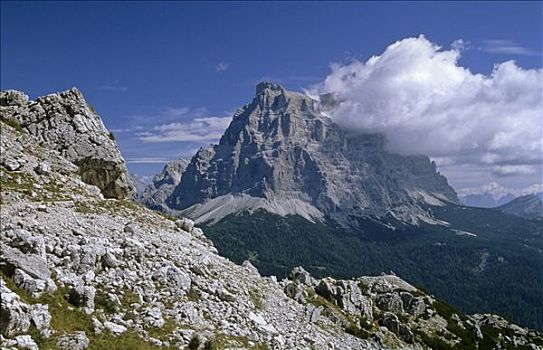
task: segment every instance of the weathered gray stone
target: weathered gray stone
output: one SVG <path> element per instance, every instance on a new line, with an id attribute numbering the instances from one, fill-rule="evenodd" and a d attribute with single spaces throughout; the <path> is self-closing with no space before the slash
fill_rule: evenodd
<path id="1" fill-rule="evenodd" d="M 35 304 L 30 306 L 30 321 L 45 337 L 49 337 L 51 333 L 50 328 L 49 330 L 52 317 L 49 312 L 49 306 L 41 304 Z"/>
<path id="2" fill-rule="evenodd" d="M 1 293 L 0 308 L 0 318 L 2 322 L 0 322 L 0 331 L 3 336 L 10 337 L 27 332 L 30 326 L 30 321 L 28 313 L 30 309 L 29 305 L 21 301 L 18 295 L 12 292 L 6 285 L 2 277 L 0 280 L 0 289 Z"/>
<path id="3" fill-rule="evenodd" d="M 0 269 L 8 276 L 13 276 L 16 284 L 34 296 L 38 296 L 45 291 L 51 292 L 56 290 L 56 286 L 50 277 L 50 272 L 45 261 L 42 257 L 35 254 L 25 254 L 18 250 L 6 245 L 2 245 L 2 255 L 0 255 Z"/>
<path id="4" fill-rule="evenodd" d="M 23 106 L 27 104 L 28 102 L 28 96 L 22 92 L 14 90 L 5 90 L 0 93 L 0 106 Z"/>
<path id="5" fill-rule="evenodd" d="M 188 274 L 184 272 L 180 269 L 175 266 L 167 265 L 162 267 L 153 273 L 152 279 L 158 282 L 173 293 L 178 296 L 183 296 L 189 289 L 191 285 L 191 279 Z"/>
<path id="6" fill-rule="evenodd" d="M 414 343 L 415 339 L 414 335 L 410 328 L 405 324 L 400 324 L 399 327 L 399 331 L 398 336 L 404 341 L 408 343 Z"/>
<path id="7" fill-rule="evenodd" d="M 139 228 L 137 224 L 133 223 L 127 223 L 124 228 L 124 232 L 132 235 L 136 234 L 139 230 Z"/>
<path id="8" fill-rule="evenodd" d="M 315 284 L 316 283 L 315 279 L 311 276 L 309 272 L 308 272 L 300 266 L 293 268 L 289 275 L 289 279 L 295 280 L 302 284 L 311 286 Z"/>
<path id="9" fill-rule="evenodd" d="M 303 285 L 296 281 L 291 281 L 293 282 L 288 282 L 285 286 L 284 290 L 285 294 L 300 303 L 305 304 L 306 302 L 306 298 L 308 297 L 308 293 L 305 290 Z"/>
<path id="10" fill-rule="evenodd" d="M 22 270 L 17 268 L 14 273 L 12 277 L 15 284 L 33 297 L 38 299 L 45 291 L 53 291 L 56 289 L 48 281 L 34 278 L 29 275 Z"/>
<path id="11" fill-rule="evenodd" d="M 399 336 L 399 338 L 408 343 L 414 343 L 414 335 L 407 325 L 401 323 L 398 318 L 394 313 L 390 312 L 384 312 L 379 322 L 382 325 L 395 334 Z"/>
<path id="12" fill-rule="evenodd" d="M 112 334 L 117 335 L 119 335 L 127 331 L 127 329 L 126 327 L 112 322 L 107 321 L 103 323 L 104 327 L 109 330 Z"/>
<path id="13" fill-rule="evenodd" d="M 86 349 L 89 345 L 89 340 L 86 335 L 84 331 L 77 331 L 72 334 L 60 336 L 57 341 L 57 346 L 59 349 L 70 350 L 82 350 Z"/>
<path id="14" fill-rule="evenodd" d="M 236 301 L 236 297 L 231 293 L 227 290 L 223 288 L 217 290 L 217 296 L 218 296 L 220 300 L 227 302 L 234 302 Z"/>
<path id="15" fill-rule="evenodd" d="M 69 296 L 69 302 L 75 306 L 83 308 L 84 311 L 89 314 L 93 312 L 95 305 L 94 300 L 96 291 L 93 286 L 78 285 L 70 289 Z"/>
<path id="16" fill-rule="evenodd" d="M 37 171 L 35 172 L 41 175 L 46 175 L 50 173 L 51 171 L 51 169 L 48 163 L 42 162 L 40 163 L 39 163 L 35 170 Z"/>
<path id="17" fill-rule="evenodd" d="M 307 321 L 313 323 L 318 322 L 321 318 L 322 306 L 316 307 L 310 304 L 308 304 L 307 306 L 306 304 Z"/>
<path id="18" fill-rule="evenodd" d="M 9 159 L 6 159 L 2 160 L 2 166 L 3 164 L 5 168 L 10 171 L 16 171 L 21 168 L 22 164 L 18 161 L 17 160 L 8 158 Z"/>
<path id="19" fill-rule="evenodd" d="M 331 300 L 335 300 L 335 297 L 337 293 L 337 289 L 335 285 L 335 281 L 333 279 L 329 278 L 323 278 L 325 279 L 321 279 L 317 286 L 315 288 L 315 292 L 320 295 L 326 299 Z"/>
<path id="20" fill-rule="evenodd" d="M 249 260 L 244 260 L 241 266 L 245 268 L 250 271 L 253 275 L 258 276 L 260 276 L 260 274 L 258 270 Z"/>
<path id="21" fill-rule="evenodd" d="M 396 293 L 388 293 L 379 296 L 377 300 L 377 305 L 381 310 L 395 312 L 393 313 L 401 314 L 404 312 L 402 300 L 400 296 Z"/>
<path id="22" fill-rule="evenodd" d="M 417 298 L 413 298 L 407 307 L 406 311 L 410 314 L 417 317 L 422 315 L 425 313 L 426 309 L 426 305 L 423 298 L 419 297 L 415 297 Z"/>
<path id="23" fill-rule="evenodd" d="M 102 258 L 102 262 L 105 267 L 111 268 L 115 268 L 119 266 L 119 262 L 118 260 L 113 253 L 109 252 L 106 252 L 104 256 Z"/>
<path id="24" fill-rule="evenodd" d="M 38 236 L 34 236 L 31 232 L 23 229 L 16 229 L 10 232 L 13 237 L 10 246 L 18 248 L 21 252 L 25 253 L 36 254 L 45 260 L 46 258 L 45 243 L 42 237 Z"/>
<path id="25" fill-rule="evenodd" d="M 30 335 L 20 335 L 10 340 L 5 344 L 8 348 L 13 346 L 14 347 L 18 349 L 33 350 L 39 350 L 39 348 L 35 341 L 34 341 Z"/>
<path id="26" fill-rule="evenodd" d="M 33 277 L 44 280 L 49 279 L 50 273 L 45 260 L 40 256 L 33 254 L 23 254 L 20 250 L 7 246 L 3 245 L 2 248 L 3 253 L 0 257 L 0 266 L 7 275 L 12 275 L 17 267 Z"/>
<path id="27" fill-rule="evenodd" d="M 184 218 L 179 220 L 183 223 L 181 223 L 181 229 L 182 229 L 190 233 L 191 233 L 193 228 L 194 228 L 194 221 L 188 218 Z"/>

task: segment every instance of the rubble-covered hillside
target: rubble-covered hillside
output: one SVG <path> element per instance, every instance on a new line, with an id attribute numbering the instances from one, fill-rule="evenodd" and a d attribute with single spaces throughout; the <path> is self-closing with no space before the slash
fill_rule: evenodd
<path id="1" fill-rule="evenodd" d="M 0 268 L 1 272 L 0 347 L 9 349 L 230 349 L 543 349 L 543 337 L 540 333 L 513 325 L 499 316 L 487 315 L 466 316 L 393 275 L 359 278 L 350 280 L 314 279 L 302 268 L 293 269 L 289 279 L 278 281 L 272 277 L 262 277 L 248 261 L 240 266 L 220 256 L 202 231 L 188 219 L 167 217 L 145 208 L 130 200 L 111 198 L 111 187 L 90 183 L 77 160 L 31 131 L 34 121 L 24 120 L 24 116 L 5 118 L 12 111 L 2 93 L 0 100 L 1 116 L 1 245 Z M 85 114 L 69 114 L 70 107 L 58 111 L 69 125 L 76 116 L 86 124 Z M 91 156 L 100 163 L 100 152 Z M 49 123 L 50 129 L 63 124 Z M 118 178 L 128 177 L 121 171 Z"/>

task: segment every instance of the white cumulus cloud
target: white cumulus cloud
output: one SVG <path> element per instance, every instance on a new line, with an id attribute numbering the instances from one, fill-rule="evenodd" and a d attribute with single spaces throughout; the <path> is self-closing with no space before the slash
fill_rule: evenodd
<path id="1" fill-rule="evenodd" d="M 353 61 L 347 64 L 332 64 L 330 73 L 323 82 L 312 87 L 306 93 L 315 96 L 330 92 L 339 103 L 328 113 L 336 122 L 350 130 L 366 133 L 382 133 L 386 135 L 389 151 L 404 154 L 426 154 L 447 164 L 471 164 L 484 165 L 497 176 L 541 174 L 542 150 L 543 69 L 522 69 L 513 60 L 496 64 L 490 74 L 486 75 L 473 73 L 458 62 L 466 43 L 461 40 L 455 41 L 450 49 L 443 49 L 422 36 L 409 38 L 390 44 L 380 56 L 374 56 L 365 61 Z"/>
<path id="2" fill-rule="evenodd" d="M 137 134 L 140 141 L 155 143 L 168 142 L 214 142 L 218 141 L 231 121 L 231 117 L 200 117 L 188 122 L 177 122 L 158 125 L 154 127 L 149 131 L 142 132 Z"/>
<path id="3" fill-rule="evenodd" d="M 462 197 L 475 194 L 488 194 L 492 196 L 495 200 L 502 198 L 508 195 L 516 196 L 514 197 L 543 192 L 543 184 L 536 184 L 523 188 L 508 188 L 496 182 L 490 182 L 481 186 L 477 187 L 464 188 L 458 192 L 459 196 Z"/>

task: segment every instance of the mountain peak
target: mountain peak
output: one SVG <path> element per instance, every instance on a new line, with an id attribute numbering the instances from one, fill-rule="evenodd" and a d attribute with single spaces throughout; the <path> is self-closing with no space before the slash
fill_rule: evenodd
<path id="1" fill-rule="evenodd" d="M 285 89 L 281 85 L 272 83 L 270 82 L 264 81 L 259 83 L 258 83 L 256 87 L 256 94 L 257 96 L 267 91 L 271 91 L 275 92 L 284 93 Z"/>
<path id="2" fill-rule="evenodd" d="M 316 101 L 302 93 L 285 90 L 282 86 L 264 81 L 257 85 L 257 96 L 237 112 L 218 144 L 200 151 L 194 156 L 184 173 L 179 184 L 165 202 L 170 208 L 183 210 L 195 205 L 208 209 L 221 207 L 226 214 L 231 210 L 261 208 L 281 214 L 294 214 L 318 220 L 328 215 L 344 226 L 357 225 L 350 217 L 384 217 L 390 215 L 406 222 L 416 222 L 430 217 L 425 208 L 427 204 L 440 205 L 445 202 L 457 202 L 457 195 L 426 156 L 403 156 L 387 153 L 382 146 L 383 140 L 382 135 L 353 135 L 342 129 L 316 107 Z"/>

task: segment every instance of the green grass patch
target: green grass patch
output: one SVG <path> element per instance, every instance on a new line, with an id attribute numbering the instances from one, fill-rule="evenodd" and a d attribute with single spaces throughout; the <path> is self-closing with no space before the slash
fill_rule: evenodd
<path id="1" fill-rule="evenodd" d="M 440 338 L 436 336 L 430 336 L 423 332 L 418 332 L 417 334 L 424 345 L 426 345 L 428 349 L 435 350 L 450 350 L 454 349 L 453 346 Z"/>
<path id="2" fill-rule="evenodd" d="M 162 341 L 167 340 L 168 335 L 170 335 L 178 328 L 176 324 L 172 319 L 165 317 L 164 316 L 165 324 L 161 327 L 152 327 L 146 330 L 151 337 L 162 340 Z"/>
<path id="3" fill-rule="evenodd" d="M 254 290 L 250 290 L 249 293 L 249 297 L 252 303 L 257 310 L 263 310 L 265 305 L 264 302 L 263 298 L 258 292 Z"/>
<path id="4" fill-rule="evenodd" d="M 127 331 L 119 336 L 115 336 L 106 331 L 99 334 L 95 334 L 90 316 L 71 305 L 68 300 L 68 288 L 63 287 L 59 287 L 56 292 L 42 295 L 40 298 L 35 299 L 31 297 L 24 291 L 15 285 L 11 279 L 2 272 L 1 275 L 8 288 L 15 293 L 25 302 L 29 304 L 45 304 L 49 306 L 49 311 L 52 317 L 51 323 L 51 327 L 57 333 L 46 340 L 35 327 L 31 327 L 29 333 L 38 345 L 40 349 L 56 349 L 56 342 L 59 336 L 72 333 L 76 331 L 84 331 L 89 339 L 90 343 L 88 350 L 134 350 L 175 349 L 175 347 L 157 347 L 147 342 L 132 330 Z M 171 329 L 173 325 L 168 323 L 162 331 L 165 332 Z"/>
<path id="5" fill-rule="evenodd" d="M 94 301 L 95 301 L 95 306 L 98 310 L 99 307 L 107 313 L 111 314 L 115 313 L 119 311 L 119 305 L 108 297 L 107 293 L 97 289 Z"/>
<path id="6" fill-rule="evenodd" d="M 158 347 L 147 342 L 136 333 L 133 331 L 128 331 L 118 336 L 114 336 L 107 332 L 98 335 L 94 335 L 91 339 L 89 336 L 90 344 L 88 348 L 90 350 L 101 350 L 108 349 L 115 350 L 147 350 L 162 349 L 167 350 L 172 349 L 176 349 L 176 347 Z"/>
<path id="7" fill-rule="evenodd" d="M 20 133 L 24 132 L 24 130 L 20 123 L 17 120 L 13 119 L 2 118 L 1 121 L 5 124 L 10 126 Z"/>
<path id="8" fill-rule="evenodd" d="M 134 291 L 127 289 L 123 289 L 122 294 L 121 303 L 124 308 L 130 308 L 132 304 L 136 303 L 140 303 L 140 299 L 138 295 Z"/>
<path id="9" fill-rule="evenodd" d="M 432 305 L 438 314 L 443 317 L 446 321 L 450 320 L 453 314 L 462 315 L 457 309 L 450 305 L 444 302 L 439 300 L 435 300 Z"/>
<path id="10" fill-rule="evenodd" d="M 187 292 L 186 296 L 189 301 L 191 301 L 196 302 L 200 300 L 200 295 L 195 287 L 191 287 L 189 291 Z"/>
<path id="11" fill-rule="evenodd" d="M 269 350 L 268 344 L 259 344 L 249 345 L 251 344 L 250 340 L 246 337 L 234 336 L 223 334 L 216 334 L 211 338 L 207 340 L 204 344 L 204 350 L 216 350 L 236 348 L 240 348 L 254 350 Z"/>

